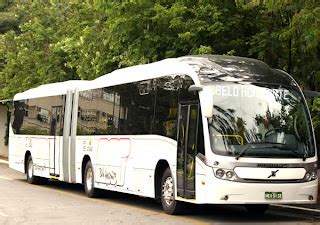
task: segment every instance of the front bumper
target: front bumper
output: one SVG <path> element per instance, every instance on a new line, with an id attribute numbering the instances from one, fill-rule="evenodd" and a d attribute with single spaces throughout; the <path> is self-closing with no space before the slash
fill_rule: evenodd
<path id="1" fill-rule="evenodd" d="M 245 183 L 222 180 L 218 179 L 212 175 L 208 177 L 206 184 L 206 203 L 219 204 L 289 204 L 301 204 L 316 203 L 317 199 L 318 191 L 318 179 L 310 182 L 298 183 Z M 282 199 L 265 199 L 265 192 L 282 192 Z"/>

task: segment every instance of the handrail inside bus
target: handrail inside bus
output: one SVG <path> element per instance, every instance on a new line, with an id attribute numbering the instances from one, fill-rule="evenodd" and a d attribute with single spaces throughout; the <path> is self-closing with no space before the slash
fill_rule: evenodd
<path id="1" fill-rule="evenodd" d="M 221 137 L 231 137 L 240 138 L 241 145 L 245 144 L 244 143 L 243 137 L 241 135 L 237 134 L 216 134 L 218 135 L 212 134 L 212 136 Z"/>

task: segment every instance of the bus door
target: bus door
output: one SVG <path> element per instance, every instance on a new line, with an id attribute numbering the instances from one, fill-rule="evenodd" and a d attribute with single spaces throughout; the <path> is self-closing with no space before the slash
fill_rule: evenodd
<path id="1" fill-rule="evenodd" d="M 59 176 L 60 172 L 59 161 L 60 163 L 60 149 L 62 149 L 62 140 L 63 114 L 63 108 L 62 106 L 58 106 L 56 107 L 52 107 L 52 115 L 50 125 L 50 136 L 54 137 L 53 143 L 53 147 L 50 148 L 50 175 L 53 176 Z"/>
<path id="2" fill-rule="evenodd" d="M 178 139 L 177 150 L 177 195 L 184 198 L 193 199 L 195 198 L 195 158 L 197 150 L 198 121 L 199 115 L 199 102 L 193 102 L 191 103 L 183 103 L 179 104 L 179 110 L 177 135 Z"/>

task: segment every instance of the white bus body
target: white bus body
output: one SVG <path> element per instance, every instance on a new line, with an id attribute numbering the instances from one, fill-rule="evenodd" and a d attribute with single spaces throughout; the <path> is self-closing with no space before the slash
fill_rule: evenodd
<path id="1" fill-rule="evenodd" d="M 256 60 L 237 57 L 215 56 L 199 56 L 164 60 L 159 62 L 120 69 L 91 81 L 70 81 L 45 85 L 15 95 L 9 138 L 9 167 L 27 174 L 27 178 L 30 183 L 38 183 L 49 178 L 67 182 L 84 184 L 88 196 L 94 197 L 97 188 L 133 194 L 153 198 L 161 199 L 165 211 L 171 214 L 178 213 L 183 202 L 203 204 L 252 204 L 267 205 L 273 203 L 315 203 L 318 189 L 317 168 L 317 157 L 313 131 L 309 113 L 299 87 L 289 75 L 269 68 L 263 63 Z M 267 135 L 261 135 L 258 127 L 263 125 L 262 111 L 268 114 L 275 127 L 266 131 Z M 250 118 L 250 111 L 259 110 Z M 225 105 L 229 101 L 230 107 Z"/>

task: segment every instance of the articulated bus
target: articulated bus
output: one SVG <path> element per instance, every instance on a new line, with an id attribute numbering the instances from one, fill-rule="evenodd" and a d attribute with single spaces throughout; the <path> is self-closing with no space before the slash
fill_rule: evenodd
<path id="1" fill-rule="evenodd" d="M 271 203 L 295 204 L 316 203 L 318 189 L 316 144 L 309 111 L 303 93 L 293 78 L 283 71 L 271 68 L 261 61 L 239 57 L 211 55 L 200 55 L 167 59 L 153 63 L 120 69 L 90 81 L 69 81 L 44 85 L 15 95 L 9 135 L 9 166 L 26 174 L 28 183 L 39 184 L 50 179 L 83 184 L 87 196 L 94 197 L 103 189 L 153 198 L 161 201 L 164 211 L 169 214 L 180 213 L 186 203 L 203 204 L 238 204 L 246 206 L 249 211 L 264 212 Z"/>

